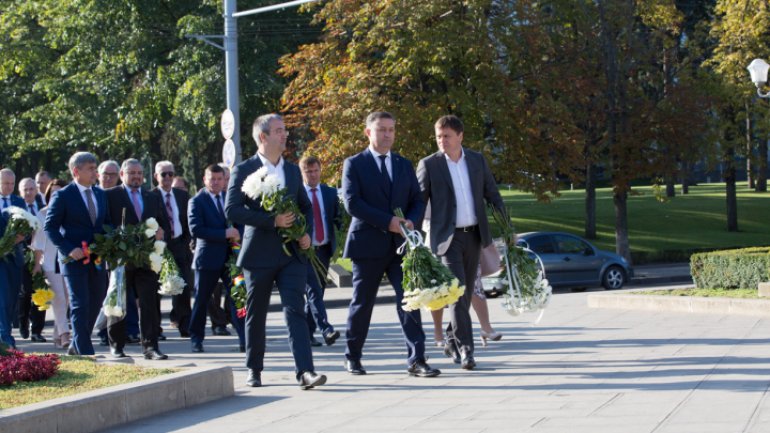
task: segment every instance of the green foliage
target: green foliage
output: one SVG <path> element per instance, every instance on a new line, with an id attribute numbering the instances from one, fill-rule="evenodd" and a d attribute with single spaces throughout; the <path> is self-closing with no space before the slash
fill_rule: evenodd
<path id="1" fill-rule="evenodd" d="M 770 247 L 755 247 L 742 249 L 719 251 L 696 254 L 691 257 L 691 273 L 697 288 L 723 288 L 727 289 L 738 288 L 756 288 L 760 282 L 767 281 L 770 274 Z"/>

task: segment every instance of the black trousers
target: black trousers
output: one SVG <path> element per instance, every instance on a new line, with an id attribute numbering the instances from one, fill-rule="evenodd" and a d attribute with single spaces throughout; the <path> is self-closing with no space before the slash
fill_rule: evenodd
<path id="1" fill-rule="evenodd" d="M 158 309 L 159 297 L 158 291 L 160 287 L 157 274 L 148 269 L 142 268 L 126 269 L 126 286 L 128 290 L 134 293 L 138 302 L 140 333 L 142 345 L 145 350 L 158 348 L 158 335 L 160 328 L 160 317 Z M 111 321 L 108 326 L 108 334 L 111 346 L 122 350 L 126 342 L 126 323 L 124 319 L 117 321 Z"/>
<path id="2" fill-rule="evenodd" d="M 19 294 L 18 310 L 19 330 L 29 330 L 31 325 L 31 334 L 38 334 L 42 333 L 44 327 L 46 314 L 45 310 L 41 311 L 33 304 L 31 298 L 34 291 L 32 285 L 32 277 L 31 272 L 25 266 L 22 272 L 22 289 Z"/>
<path id="3" fill-rule="evenodd" d="M 192 313 L 191 306 L 191 294 L 194 282 L 191 266 L 193 256 L 189 246 L 190 244 L 189 239 L 184 239 L 183 235 L 176 239 L 168 242 L 167 247 L 172 254 L 179 269 L 182 277 L 187 284 L 181 294 L 172 296 L 172 309 L 170 313 L 170 321 L 177 323 L 179 330 L 188 330 Z"/>

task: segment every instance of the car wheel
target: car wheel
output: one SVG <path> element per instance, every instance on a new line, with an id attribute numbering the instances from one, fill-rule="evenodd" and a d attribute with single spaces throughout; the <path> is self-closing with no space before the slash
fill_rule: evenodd
<path id="1" fill-rule="evenodd" d="M 622 268 L 618 266 L 610 266 L 605 272 L 602 279 L 602 286 L 607 290 L 613 290 L 620 289 L 625 284 L 626 280 L 625 274 Z"/>

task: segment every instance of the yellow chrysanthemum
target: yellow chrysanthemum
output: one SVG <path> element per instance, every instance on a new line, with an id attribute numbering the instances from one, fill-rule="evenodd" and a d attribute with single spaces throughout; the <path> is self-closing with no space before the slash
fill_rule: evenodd
<path id="1" fill-rule="evenodd" d="M 53 299 L 55 295 L 53 291 L 49 289 L 38 289 L 33 293 L 32 297 L 32 301 L 38 308 L 41 311 L 47 310 L 50 306 Z"/>

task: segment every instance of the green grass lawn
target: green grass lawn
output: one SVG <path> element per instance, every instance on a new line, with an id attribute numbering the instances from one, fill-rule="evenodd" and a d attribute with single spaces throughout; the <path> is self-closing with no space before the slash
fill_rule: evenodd
<path id="1" fill-rule="evenodd" d="M 770 209 L 770 193 L 757 193 L 747 189 L 745 182 L 738 185 L 738 204 L 739 232 L 726 232 L 726 204 L 724 183 L 692 186 L 688 195 L 681 195 L 677 189 L 677 196 L 667 202 L 658 202 L 651 187 L 634 187 L 635 195 L 630 196 L 628 205 L 630 246 L 636 263 L 660 260 L 685 260 L 693 250 L 708 250 L 738 247 L 770 245 L 770 227 L 768 216 Z M 518 232 L 539 231 L 567 231 L 582 236 L 584 231 L 585 190 L 565 191 L 549 203 L 538 203 L 530 193 L 502 190 L 503 198 L 511 210 L 514 224 Z M 593 241 L 598 248 L 615 251 L 614 209 L 610 187 L 597 190 L 597 231 L 598 239 Z"/>
<path id="2" fill-rule="evenodd" d="M 74 356 L 61 356 L 62 362 L 56 375 L 47 380 L 32 382 L 18 382 L 11 386 L 0 387 L 0 409 L 4 409 L 38 402 L 107 387 L 146 379 L 164 374 L 168 374 L 177 371 L 173 369 L 158 369 L 144 368 L 133 365 L 121 364 L 106 365 L 97 363 L 89 358 Z"/>

